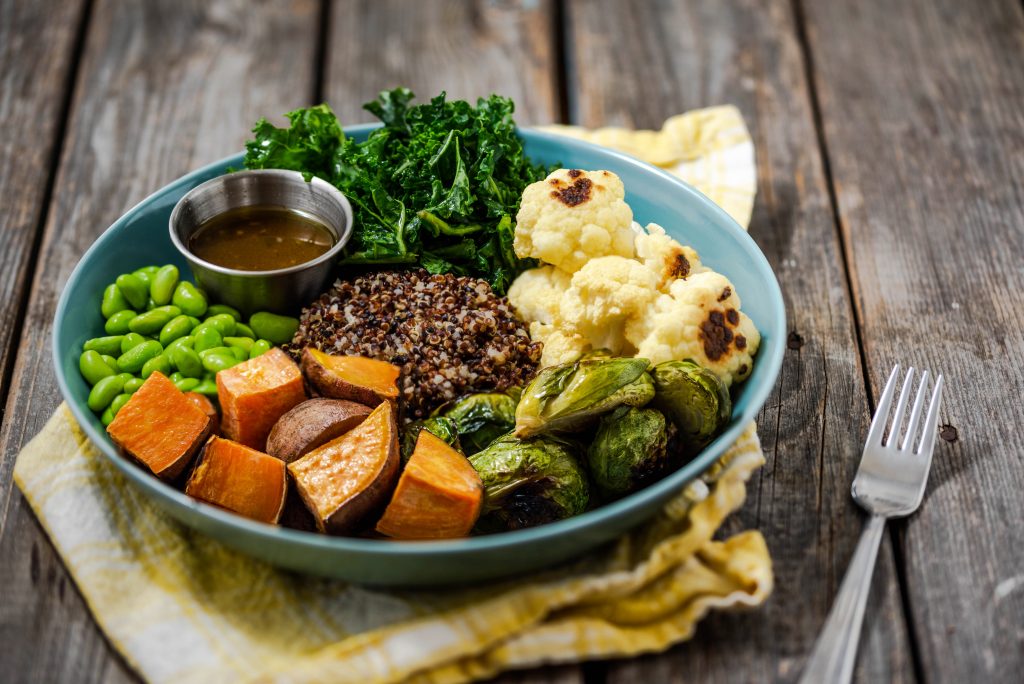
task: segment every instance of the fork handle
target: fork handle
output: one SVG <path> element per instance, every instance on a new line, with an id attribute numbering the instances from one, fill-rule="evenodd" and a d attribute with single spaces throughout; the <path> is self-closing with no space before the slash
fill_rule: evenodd
<path id="1" fill-rule="evenodd" d="M 886 520 L 884 516 L 872 515 L 865 526 L 849 566 L 822 631 L 817 641 L 800 680 L 800 684 L 816 684 L 824 682 L 842 684 L 851 680 L 856 658 L 859 639 L 873 572 Z"/>

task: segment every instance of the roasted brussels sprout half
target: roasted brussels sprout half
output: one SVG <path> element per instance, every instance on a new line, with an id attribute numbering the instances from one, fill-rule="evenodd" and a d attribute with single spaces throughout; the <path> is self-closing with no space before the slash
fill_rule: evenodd
<path id="1" fill-rule="evenodd" d="M 680 441 L 686 453 L 694 453 L 709 443 L 730 420 L 732 407 L 728 389 L 715 373 L 689 360 L 663 362 L 652 370 L 655 390 L 655 396 L 652 405 L 662 411 L 678 428 Z"/>
<path id="2" fill-rule="evenodd" d="M 587 451 L 586 460 L 592 480 L 601 494 L 608 498 L 616 498 L 640 489 L 658 478 L 664 473 L 669 462 L 670 447 L 676 428 L 660 411 L 648 408 L 621 407 L 601 418 L 593 441 Z"/>
<path id="3" fill-rule="evenodd" d="M 468 396 L 440 409 L 436 414 L 454 423 L 464 453 L 468 456 L 480 451 L 498 437 L 510 431 L 514 426 L 517 400 L 507 394 L 499 393 L 482 393 Z"/>
<path id="4" fill-rule="evenodd" d="M 589 488 L 586 474 L 577 460 L 578 447 L 573 442 L 550 436 L 521 440 L 509 434 L 494 441 L 485 449 L 468 459 L 480 475 L 485 491 L 481 516 L 476 529 L 480 532 L 494 532 L 532 527 L 577 515 L 586 509 L 589 499 Z"/>
<path id="5" fill-rule="evenodd" d="M 442 416 L 437 416 L 414 422 L 405 427 L 402 433 L 400 456 L 403 465 L 412 456 L 420 431 L 426 430 L 456 449 L 461 450 L 458 430 L 454 421 Z"/>
<path id="6" fill-rule="evenodd" d="M 654 390 L 651 378 L 645 371 L 650 362 L 641 358 L 594 358 L 544 368 L 524 391 L 515 413 L 515 435 L 522 438 L 553 431 L 572 431 L 583 427 L 589 422 L 621 405 L 642 406 L 653 398 Z"/>

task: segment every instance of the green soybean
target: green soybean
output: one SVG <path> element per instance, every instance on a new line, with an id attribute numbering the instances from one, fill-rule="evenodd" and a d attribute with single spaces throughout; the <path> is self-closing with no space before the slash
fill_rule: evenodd
<path id="1" fill-rule="evenodd" d="M 122 335 L 128 333 L 130 330 L 129 322 L 138 314 L 133 310 L 129 309 L 125 309 L 115 313 L 107 319 L 104 326 L 104 330 L 109 335 Z"/>
<path id="2" fill-rule="evenodd" d="M 102 412 L 100 419 L 103 426 L 109 426 L 113 421 L 115 417 L 109 406 Z"/>
<path id="3" fill-rule="evenodd" d="M 146 288 L 147 296 L 148 298 L 148 290 L 152 275 L 148 270 L 140 269 L 135 271 L 131 274 L 139 280 L 144 284 Z"/>
<path id="4" fill-rule="evenodd" d="M 221 336 L 230 336 L 234 335 L 236 327 L 236 320 L 229 314 L 222 313 L 209 316 L 205 319 L 202 325 L 213 327 L 219 332 Z"/>
<path id="5" fill-rule="evenodd" d="M 149 299 L 148 285 L 142 281 L 142 276 L 134 274 L 122 274 L 116 278 L 115 284 L 127 301 L 131 304 L 131 308 L 138 310 L 144 309 Z"/>
<path id="6" fill-rule="evenodd" d="M 179 271 L 177 267 L 173 265 L 166 265 L 159 269 L 151 278 L 149 286 L 150 296 L 157 305 L 167 305 L 171 300 L 179 280 Z"/>
<path id="7" fill-rule="evenodd" d="M 250 318 L 249 325 L 257 336 L 278 345 L 290 342 L 297 330 L 299 325 L 298 319 L 266 312 L 257 312 Z"/>
<path id="8" fill-rule="evenodd" d="M 171 358 L 175 366 L 184 376 L 198 378 L 202 377 L 204 369 L 200 355 L 193 350 L 186 347 L 182 346 L 174 349 Z"/>
<path id="9" fill-rule="evenodd" d="M 97 351 L 91 350 L 87 350 L 82 353 L 79 360 L 79 368 L 82 375 L 91 387 L 96 384 L 105 377 L 116 375 L 116 370 L 111 368 Z"/>
<path id="10" fill-rule="evenodd" d="M 145 342 L 146 338 L 140 334 L 133 332 L 123 335 L 120 345 L 120 353 L 123 354 L 135 347 Z"/>
<path id="11" fill-rule="evenodd" d="M 142 378 L 147 379 L 154 372 L 158 371 L 167 376 L 171 371 L 171 364 L 169 358 L 163 354 L 158 354 L 145 361 L 141 368 L 140 373 Z"/>
<path id="12" fill-rule="evenodd" d="M 233 366 L 238 363 L 234 355 L 230 353 L 209 353 L 202 357 L 202 363 L 204 368 L 212 373 L 215 373 Z"/>
<path id="13" fill-rule="evenodd" d="M 138 315 L 131 320 L 129 324 L 131 332 L 149 336 L 158 335 L 164 326 L 171 321 L 174 317 L 170 312 L 158 309 L 154 309 Z"/>
<path id="14" fill-rule="evenodd" d="M 101 357 L 105 363 L 117 373 L 121 372 L 116 359 L 113 355 L 101 354 Z"/>
<path id="15" fill-rule="evenodd" d="M 105 319 L 109 318 L 117 312 L 131 308 L 127 300 L 116 284 L 110 284 L 104 290 L 101 303 L 101 311 Z"/>
<path id="16" fill-rule="evenodd" d="M 125 382 L 124 386 L 123 391 L 128 394 L 132 394 L 140 389 L 144 382 L 142 378 L 138 377 L 134 377 L 129 380 Z"/>
<path id="17" fill-rule="evenodd" d="M 173 341 L 166 347 L 165 352 L 173 358 L 174 350 L 183 347 L 192 349 L 194 345 L 194 338 L 190 336 L 179 338 Z"/>
<path id="18" fill-rule="evenodd" d="M 96 385 L 94 385 L 88 396 L 87 403 L 88 407 L 95 412 L 100 412 L 109 406 L 115 397 L 122 392 L 125 381 L 121 375 L 113 375 L 101 379 Z"/>
<path id="19" fill-rule="evenodd" d="M 102 355 L 119 355 L 121 353 L 121 346 L 125 335 L 113 335 L 111 336 L 100 337 L 89 339 L 84 343 L 83 349 L 87 351 L 91 350 L 99 352 Z"/>
<path id="20" fill-rule="evenodd" d="M 177 371 L 171 374 L 170 374 L 169 378 L 172 382 L 176 382 L 182 380 L 185 376 L 180 372 Z"/>
<path id="21" fill-rule="evenodd" d="M 216 329 L 202 324 L 193 330 L 193 336 L 195 340 L 194 346 L 195 352 L 201 352 L 208 349 L 223 346 L 221 333 Z"/>
<path id="22" fill-rule="evenodd" d="M 249 326 L 245 324 L 240 322 L 236 322 L 236 328 L 235 335 L 238 336 L 243 337 L 254 340 L 257 338 L 254 332 Z"/>
<path id="23" fill-rule="evenodd" d="M 161 328 L 158 339 L 165 348 L 173 341 L 183 337 L 188 336 L 194 326 L 186 315 L 178 315 L 170 320 Z"/>
<path id="24" fill-rule="evenodd" d="M 160 267 L 155 265 L 150 265 L 148 266 L 140 267 L 133 272 L 134 275 L 144 274 L 144 276 L 150 278 L 157 273 Z"/>
<path id="25" fill-rule="evenodd" d="M 131 394 L 123 392 L 114 397 L 109 407 L 109 408 L 115 416 L 120 410 L 131 398 Z"/>
<path id="26" fill-rule="evenodd" d="M 249 358 L 252 359 L 257 357 L 268 351 L 273 345 L 268 340 L 260 339 L 255 342 L 249 352 Z"/>
<path id="27" fill-rule="evenodd" d="M 230 306 L 223 304 L 215 304 L 209 306 L 206 313 L 207 317 L 224 314 L 230 315 L 236 322 L 242 319 L 240 312 L 236 309 Z"/>
<path id="28" fill-rule="evenodd" d="M 185 392 L 192 391 L 194 387 L 200 384 L 200 379 L 190 377 L 186 377 L 174 383 L 175 385 L 180 391 Z"/>
<path id="29" fill-rule="evenodd" d="M 205 314 L 208 306 L 206 297 L 191 283 L 186 281 L 180 281 L 176 287 L 172 299 L 172 303 L 180 308 L 183 313 L 192 316 L 201 316 Z"/>
<path id="30" fill-rule="evenodd" d="M 216 383 L 212 376 L 207 375 L 191 390 L 209 397 L 217 397 L 217 388 Z"/>
<path id="31" fill-rule="evenodd" d="M 201 323 L 200 319 L 194 316 L 188 316 L 188 318 L 193 330 L 196 326 L 197 328 Z"/>
<path id="32" fill-rule="evenodd" d="M 163 352 L 163 348 L 157 340 L 148 340 L 131 348 L 120 356 L 117 361 L 118 364 L 121 369 L 130 373 L 136 373 L 141 371 L 146 362 L 158 356 Z"/>
<path id="33" fill-rule="evenodd" d="M 247 355 L 255 342 L 256 341 L 247 337 L 238 337 L 228 336 L 223 338 L 223 342 L 226 346 L 244 349 Z"/>

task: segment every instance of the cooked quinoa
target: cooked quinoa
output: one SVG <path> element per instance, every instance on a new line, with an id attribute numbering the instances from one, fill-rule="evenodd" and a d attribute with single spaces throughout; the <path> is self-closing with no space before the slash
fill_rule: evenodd
<path id="1" fill-rule="evenodd" d="M 423 270 L 406 271 L 382 271 L 338 282 L 301 313 L 299 330 L 285 349 L 297 360 L 306 345 L 339 355 L 358 355 L 388 361 L 400 367 L 399 385 L 404 421 L 422 418 L 445 402 L 473 392 L 500 391 L 527 383 L 534 376 L 543 346 L 531 340 L 527 329 L 504 297 L 497 297 L 485 280 L 451 275 L 432 275 Z"/>

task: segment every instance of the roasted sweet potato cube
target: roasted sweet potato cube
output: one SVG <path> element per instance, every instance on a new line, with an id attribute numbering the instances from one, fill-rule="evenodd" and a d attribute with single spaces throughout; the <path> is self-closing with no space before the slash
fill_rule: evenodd
<path id="1" fill-rule="evenodd" d="M 357 356 L 345 356 L 328 354 L 308 346 L 303 352 L 301 360 L 302 370 L 311 385 L 324 397 L 349 400 L 369 406 L 375 406 L 384 401 L 395 401 L 399 393 L 397 385 L 400 369 L 392 364 L 383 361 Z"/>
<path id="2" fill-rule="evenodd" d="M 255 520 L 272 524 L 277 524 L 284 506 L 287 490 L 287 479 L 284 462 L 273 457 L 232 441 L 214 436 L 206 444 L 199 462 L 189 479 L 185 490 L 186 494 Z"/>
<path id="3" fill-rule="evenodd" d="M 181 474 L 210 432 L 212 419 L 185 397 L 168 378 L 159 372 L 154 372 L 120 410 L 107 428 L 108 434 L 117 445 L 162 480 L 171 481 Z"/>
<path id="4" fill-rule="evenodd" d="M 218 434 L 220 420 L 218 410 L 210 399 L 205 395 L 195 392 L 187 392 L 183 394 L 188 400 L 207 414 L 211 419 L 211 434 Z"/>
<path id="5" fill-rule="evenodd" d="M 264 354 L 217 373 L 216 379 L 222 414 L 221 429 L 223 436 L 257 450 L 264 450 L 267 437 L 276 421 L 293 407 L 306 399 L 302 375 L 297 365 L 280 348 L 274 348 Z"/>

